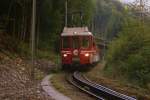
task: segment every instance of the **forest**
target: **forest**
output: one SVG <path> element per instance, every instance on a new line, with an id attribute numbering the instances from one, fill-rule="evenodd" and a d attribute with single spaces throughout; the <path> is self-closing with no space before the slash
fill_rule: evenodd
<path id="1" fill-rule="evenodd" d="M 50 60 L 55 63 L 60 63 L 60 45 L 60 35 L 62 31 L 65 26 L 66 8 L 65 9 L 66 2 L 68 3 L 67 10 L 68 8 L 67 14 L 68 20 L 67 27 L 87 26 L 94 36 L 100 38 L 106 42 L 108 42 L 107 49 L 103 55 L 105 56 L 102 62 L 105 62 L 105 66 L 103 70 L 104 75 L 113 79 L 122 80 L 146 90 L 146 91 L 150 91 L 150 27 L 150 14 L 147 15 L 147 12 L 141 13 L 139 6 L 133 5 L 128 5 L 121 2 L 117 0 L 56 0 L 36 0 L 36 15 L 35 50 L 35 55 L 37 60 L 42 59 Z M 32 10 L 32 0 L 0 0 L 0 64 L 3 64 L 3 57 L 1 57 L 1 53 L 13 58 L 18 57 L 22 59 L 31 59 L 31 32 Z M 0 71 L 4 69 L 0 66 Z"/>
<path id="2" fill-rule="evenodd" d="M 108 39 L 111 40 L 118 32 L 121 28 L 121 24 L 123 20 L 123 6 L 118 2 L 114 0 L 110 1 L 100 0 L 102 1 L 96 0 L 87 0 L 86 2 L 83 0 L 79 0 L 73 1 L 69 0 L 68 3 L 68 26 L 81 26 L 81 20 L 80 22 L 81 13 L 83 17 L 82 22 L 82 26 L 87 26 L 95 33 L 102 36 L 103 33 L 106 33 Z M 50 49 L 55 48 L 59 48 L 54 46 L 54 44 L 58 44 L 59 36 L 65 24 L 65 0 L 60 0 L 56 2 L 52 0 L 37 0 L 37 6 L 36 21 L 37 19 L 36 26 L 36 44 L 37 48 L 42 48 L 43 45 Z M 20 0 L 6 0 L 0 2 L 1 6 L 1 12 L 0 10 L 1 18 L 0 16 L 1 21 L 1 25 L 6 32 L 8 35 L 14 37 L 10 39 L 14 42 L 14 47 L 19 46 L 17 43 L 20 42 L 20 43 L 24 42 L 28 44 L 30 41 L 31 22 L 32 6 L 32 2 L 29 0 L 24 0 L 24 2 L 20 2 Z M 47 45 L 51 43 L 51 46 Z M 12 40 L 14 39 L 15 41 Z"/>
<path id="3" fill-rule="evenodd" d="M 37 48 L 40 47 L 42 48 L 43 45 L 50 49 L 55 48 L 56 45 L 53 44 L 58 44 L 59 36 L 64 26 L 65 18 L 65 0 L 59 0 L 56 2 L 53 0 L 37 0 L 37 4 L 36 9 L 37 9 L 36 18 L 36 38 Z M 2 24 L 5 30 L 8 35 L 13 37 L 15 41 L 14 42 L 14 47 L 19 46 L 17 43 L 20 42 L 20 43 L 25 41 L 25 43 L 29 43 L 30 41 L 31 22 L 32 6 L 32 2 L 29 0 L 24 0 L 24 2 L 21 1 L 23 0 L 6 0 L 0 2 L 1 6 L 1 12 L 0 10 L 1 16 L 1 20 L 2 20 L 1 24 Z M 94 7 L 94 1 L 88 0 L 81 0 L 71 1 L 69 0 L 68 3 L 68 19 L 68 25 L 70 26 L 79 25 L 80 23 L 80 14 L 79 12 L 83 13 L 83 25 L 89 25 L 91 20 Z M 71 21 L 72 16 L 77 16 L 75 17 L 74 17 L 73 21 Z"/>

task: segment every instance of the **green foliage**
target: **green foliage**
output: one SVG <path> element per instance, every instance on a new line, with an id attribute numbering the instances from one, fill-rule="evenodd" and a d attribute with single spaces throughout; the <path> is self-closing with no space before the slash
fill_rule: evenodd
<path id="1" fill-rule="evenodd" d="M 37 53 L 37 58 L 41 59 L 46 58 L 44 59 L 49 59 L 49 60 L 54 62 L 54 63 L 58 65 L 59 63 L 60 65 L 60 56 L 54 52 L 53 52 L 49 50 L 39 50 L 35 53 Z"/>
<path id="2" fill-rule="evenodd" d="M 150 33 L 149 35 L 150 30 L 148 26 L 147 25 L 143 25 L 136 20 L 130 18 L 128 19 L 127 19 L 123 29 L 120 33 L 118 37 L 109 45 L 109 48 L 107 56 L 107 65 L 105 69 L 107 73 L 114 76 L 115 77 L 122 76 L 120 77 L 125 77 L 131 81 L 132 82 L 138 83 L 138 84 L 143 86 L 148 84 L 150 81 L 150 60 L 149 62 L 150 56 Z"/>
<path id="3" fill-rule="evenodd" d="M 94 31 L 97 33 L 102 34 L 100 35 L 105 34 L 105 36 L 108 40 L 112 40 L 118 33 L 121 29 L 122 24 L 124 19 L 125 11 L 121 3 L 115 0 L 97 0 L 96 5 L 96 9 L 94 17 L 94 22 L 95 26 Z"/>

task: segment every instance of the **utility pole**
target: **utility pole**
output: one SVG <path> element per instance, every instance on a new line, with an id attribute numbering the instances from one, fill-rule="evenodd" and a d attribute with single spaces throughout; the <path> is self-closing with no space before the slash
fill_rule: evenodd
<path id="1" fill-rule="evenodd" d="M 66 0 L 65 5 L 65 27 L 69 26 L 67 25 L 68 21 L 68 15 L 67 17 L 68 13 L 68 0 Z"/>
<path id="2" fill-rule="evenodd" d="M 32 58 L 31 56 L 32 63 L 31 74 L 31 78 L 34 79 L 34 74 L 35 70 L 34 72 L 35 68 L 34 69 L 35 65 L 34 67 L 35 55 L 35 36 L 36 22 L 36 0 L 33 0 L 32 3 L 32 16 L 31 29 L 31 52 L 32 56 L 31 54 Z"/>

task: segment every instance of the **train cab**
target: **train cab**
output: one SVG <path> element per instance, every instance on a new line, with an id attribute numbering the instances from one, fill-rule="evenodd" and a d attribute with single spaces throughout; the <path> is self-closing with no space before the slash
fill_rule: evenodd
<path id="1" fill-rule="evenodd" d="M 91 32 L 90 33 L 87 27 L 81 27 L 69 28 L 65 27 L 61 35 L 61 57 L 62 65 L 72 65 L 77 64 L 82 65 L 91 64 L 99 61 L 99 52 L 96 46 L 93 35 Z"/>

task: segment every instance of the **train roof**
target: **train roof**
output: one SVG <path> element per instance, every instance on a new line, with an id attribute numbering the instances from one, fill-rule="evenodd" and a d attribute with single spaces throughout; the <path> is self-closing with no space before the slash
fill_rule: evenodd
<path id="1" fill-rule="evenodd" d="M 89 36 L 89 35 L 93 36 L 93 34 L 89 31 L 87 27 L 70 27 L 72 28 L 65 27 L 61 35 L 62 36 Z"/>

